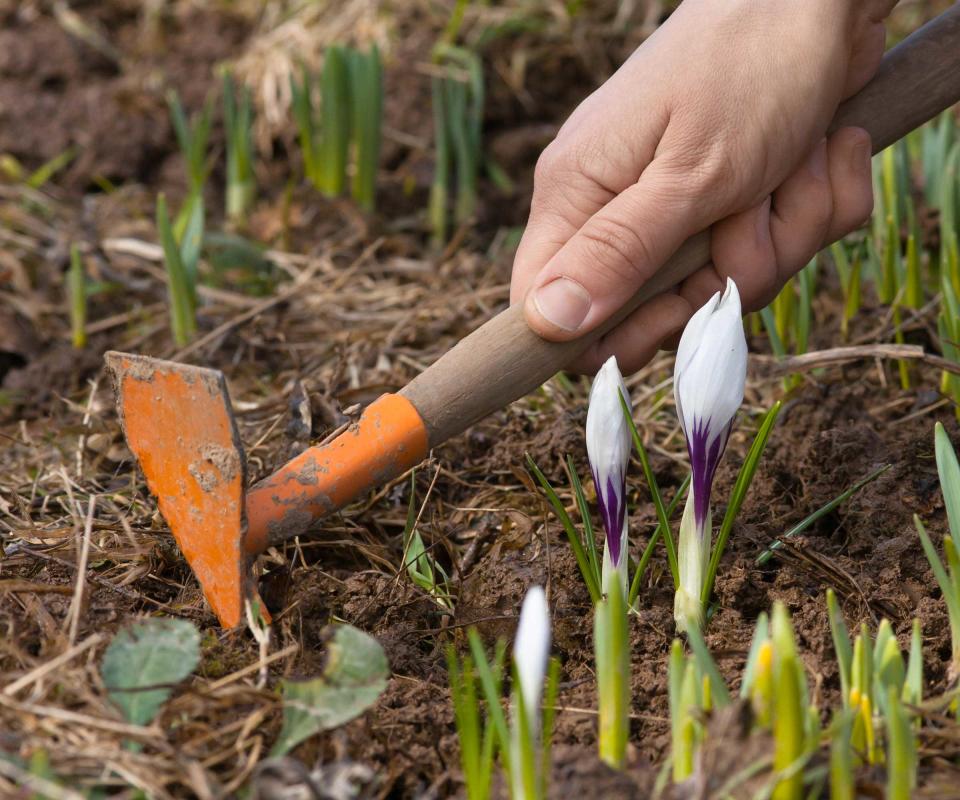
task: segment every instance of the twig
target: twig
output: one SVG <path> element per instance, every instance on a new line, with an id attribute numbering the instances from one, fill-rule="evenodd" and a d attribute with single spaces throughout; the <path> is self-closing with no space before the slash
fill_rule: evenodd
<path id="1" fill-rule="evenodd" d="M 76 589 L 68 613 L 69 622 L 68 643 L 72 647 L 75 643 L 79 625 L 87 565 L 88 561 L 94 511 L 96 504 L 96 495 L 91 495 L 89 499 L 86 518 L 83 530 L 78 564 L 77 568 Z"/>
<path id="2" fill-rule="evenodd" d="M 772 367 L 772 375 L 777 376 L 785 374 L 809 371 L 826 366 L 867 359 L 917 360 L 936 368 L 955 374 L 960 374 L 960 365 L 940 356 L 928 353 L 919 345 L 880 344 L 838 347 L 782 358 L 764 355 L 751 355 L 750 360 L 755 363 Z"/>
<path id="3" fill-rule="evenodd" d="M 84 800 L 84 796 L 78 792 L 62 787 L 58 784 L 46 778 L 36 775 L 21 767 L 12 761 L 0 759 L 0 774 L 16 783 L 14 784 L 22 789 L 35 791 L 38 795 L 56 800 Z"/>

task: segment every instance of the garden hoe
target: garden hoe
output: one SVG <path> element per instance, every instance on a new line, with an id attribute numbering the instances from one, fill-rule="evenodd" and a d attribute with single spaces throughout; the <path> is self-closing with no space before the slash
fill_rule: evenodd
<path id="1" fill-rule="evenodd" d="M 421 462 L 433 448 L 508 403 L 528 393 L 572 361 L 644 301 L 672 287 L 709 261 L 709 233 L 702 233 L 688 240 L 659 272 L 607 324 L 575 341 L 554 344 L 541 339 L 526 326 L 520 305 L 507 309 L 464 339 L 398 393 L 384 395 L 369 406 L 356 423 L 328 444 L 309 448 L 266 479 L 246 491 L 245 458 L 232 413 L 224 375 L 217 371 L 113 351 L 105 357 L 114 378 L 120 417 L 129 446 L 138 459 L 152 493 L 222 626 L 233 628 L 243 620 L 246 601 L 256 596 L 251 570 L 252 560 L 265 548 L 306 531 L 318 518 L 333 512 L 372 487 L 392 479 Z M 955 5 L 889 52 L 874 80 L 841 107 L 831 127 L 855 125 L 870 131 L 876 153 L 960 100 L 960 3 Z"/>

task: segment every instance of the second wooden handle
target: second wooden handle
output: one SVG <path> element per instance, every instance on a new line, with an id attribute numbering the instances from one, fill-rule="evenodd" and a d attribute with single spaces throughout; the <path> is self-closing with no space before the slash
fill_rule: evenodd
<path id="1" fill-rule="evenodd" d="M 401 391 L 418 410 L 428 430 L 430 446 L 436 446 L 510 402 L 530 392 L 573 360 L 643 303 L 674 286 L 710 261 L 709 232 L 704 232 L 688 239 L 663 267 L 607 323 L 576 340 L 561 343 L 545 341 L 527 327 L 521 305 L 508 308 L 466 337 Z M 876 153 L 960 100 L 960 3 L 952 8 L 924 26 L 886 55 L 877 76 L 859 93 L 840 107 L 831 128 L 856 125 L 870 131 Z"/>

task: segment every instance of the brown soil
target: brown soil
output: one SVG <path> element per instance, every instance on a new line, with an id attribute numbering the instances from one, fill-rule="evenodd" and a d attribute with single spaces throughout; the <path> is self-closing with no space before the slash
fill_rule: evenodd
<path id="1" fill-rule="evenodd" d="M 0 226 L 24 238 L 0 264 L 0 625 L 0 682 L 5 684 L 92 635 L 106 637 L 33 694 L 0 703 L 0 749 L 26 756 L 40 747 L 50 751 L 54 771 L 80 784 L 121 766 L 164 796 L 231 796 L 252 777 L 261 797 L 280 796 L 266 786 L 304 783 L 292 760 L 254 769 L 280 729 L 279 678 L 316 674 L 323 664 L 327 624 L 344 620 L 379 638 L 394 674 L 376 706 L 338 731 L 313 737 L 293 753 L 300 764 L 332 771 L 363 767 L 364 797 L 459 797 L 463 790 L 443 655 L 448 643 L 462 649 L 470 624 L 489 642 L 512 635 L 521 598 L 532 582 L 547 586 L 554 620 L 554 650 L 562 665 L 551 797 L 648 798 L 669 748 L 665 661 L 673 637 L 672 594 L 662 552 L 654 560 L 633 625 L 631 766 L 616 774 L 596 760 L 591 605 L 564 536 L 522 466 L 529 452 L 556 486 L 567 486 L 561 458 L 571 453 L 581 475 L 588 474 L 583 444 L 586 383 L 553 381 L 435 451 L 416 478 L 423 539 L 453 578 L 455 612 L 446 612 L 398 572 L 410 479 L 401 479 L 260 560 L 260 591 L 275 619 L 272 653 L 297 645 L 272 665 L 267 690 L 254 687 L 256 675 L 230 676 L 257 661 L 258 647 L 249 634 L 219 630 L 123 445 L 101 359 L 108 348 L 175 356 L 166 328 L 164 289 L 153 263 L 103 247 L 109 237 L 155 238 L 150 220 L 156 191 L 182 189 L 182 167 L 168 122 L 163 91 L 175 86 L 191 109 L 213 90 L 212 67 L 243 52 L 257 21 L 223 5 L 174 3 L 146 33 L 139 3 L 73 4 L 87 23 L 108 36 L 119 60 L 64 30 L 51 13 L 0 4 L 0 147 L 31 169 L 75 145 L 78 155 L 39 196 L 0 185 Z M 535 156 L 570 109 L 637 40 L 641 28 L 611 33 L 608 3 L 572 34 L 552 28 L 516 34 L 488 52 L 492 75 L 509 75 L 511 53 L 524 50 L 530 62 L 522 86 L 491 79 L 488 140 L 491 152 L 518 182 L 510 202 L 485 184 L 481 223 L 444 257 L 428 250 L 422 225 L 401 220 L 420 208 L 430 178 L 428 153 L 408 138 L 431 139 L 422 66 L 441 20 L 429 15 L 408 21 L 410 36 L 388 72 L 388 124 L 409 136 L 385 145 L 382 208 L 371 220 L 302 186 L 283 197 L 297 164 L 284 163 L 280 139 L 247 234 L 276 248 L 275 291 L 307 273 L 302 289 L 187 355 L 187 360 L 223 369 L 229 378 L 253 480 L 269 472 L 309 441 L 318 441 L 382 392 L 395 389 L 506 303 L 511 253 L 489 249 L 499 229 L 523 223 Z M 725 676 L 735 687 L 756 618 L 777 599 L 787 603 L 819 706 L 835 704 L 839 688 L 823 597 L 828 586 L 837 590 L 850 628 L 887 617 L 905 647 L 914 616 L 923 622 L 928 693 L 944 690 L 950 641 L 945 609 L 918 544 L 911 516 L 920 514 L 937 543 L 947 528 L 933 459 L 933 424 L 938 419 L 960 443 L 952 408 L 938 401 L 938 372 L 918 368 L 911 391 L 898 389 L 895 364 L 867 362 L 811 373 L 788 395 L 721 567 L 708 640 Z M 164 710 L 158 735 L 136 757 L 122 747 L 122 735 L 61 725 L 23 703 L 67 709 L 100 720 L 117 720 L 100 687 L 97 666 L 109 634 L 138 615 L 159 612 L 191 618 L 202 628 L 204 656 L 197 674 Z M 129 316 L 94 335 L 83 352 L 69 347 L 61 278 L 71 241 L 81 241 L 92 277 L 115 288 L 91 298 L 90 321 Z M 747 403 L 716 481 L 715 518 L 719 518 L 760 414 L 783 392 L 759 363 L 751 372 Z M 661 486 L 671 495 L 685 474 L 683 447 L 669 403 L 637 411 Z M 747 741 L 736 709 L 710 723 L 717 734 L 705 761 L 714 776 L 730 775 L 755 758 L 763 742 Z M 884 463 L 888 471 L 758 568 L 756 558 L 777 536 Z M 87 580 L 75 635 L 68 633 L 78 557 L 77 536 L 90 495 L 98 496 Z M 656 524 L 649 496 L 635 464 L 630 483 L 632 553 L 635 558 Z M 201 307 L 201 334 L 241 315 L 251 303 L 230 283 Z M 922 779 L 936 797 L 957 747 L 937 741 L 923 761 Z M 837 343 L 837 310 L 828 285 L 816 304 L 818 347 Z M 882 309 L 864 309 L 855 335 L 889 341 Z M 668 377 L 673 362 L 663 354 L 636 379 L 638 393 Z M 310 414 L 297 414 L 296 381 L 305 386 Z M 925 321 L 909 334 L 932 348 Z M 99 178 L 121 186 L 115 193 L 100 193 Z M 588 42 L 600 35 L 608 46 L 600 56 Z M 402 190 L 408 176 L 415 178 L 413 199 Z"/>

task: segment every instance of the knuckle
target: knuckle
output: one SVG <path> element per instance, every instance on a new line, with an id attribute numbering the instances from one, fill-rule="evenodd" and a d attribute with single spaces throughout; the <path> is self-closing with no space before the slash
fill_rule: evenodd
<path id="1" fill-rule="evenodd" d="M 650 248 L 644 238 L 628 225 L 613 218 L 608 218 L 585 226 L 580 232 L 586 256 L 595 268 L 607 272 L 613 281 L 629 281 L 632 285 L 647 277 L 651 260 Z"/>

